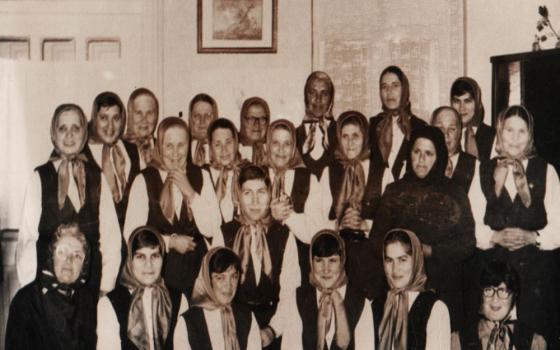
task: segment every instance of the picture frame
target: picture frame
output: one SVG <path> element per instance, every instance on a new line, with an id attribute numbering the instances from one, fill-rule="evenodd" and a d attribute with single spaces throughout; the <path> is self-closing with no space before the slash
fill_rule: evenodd
<path id="1" fill-rule="evenodd" d="M 198 0 L 197 7 L 197 53 L 277 53 L 277 41 L 278 5 L 277 0 Z"/>

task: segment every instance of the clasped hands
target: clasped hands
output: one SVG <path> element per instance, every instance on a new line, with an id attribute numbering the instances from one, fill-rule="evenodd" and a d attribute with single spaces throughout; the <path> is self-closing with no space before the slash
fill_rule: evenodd
<path id="1" fill-rule="evenodd" d="M 512 227 L 496 231 L 495 231 L 490 241 L 505 248 L 511 251 L 515 251 L 528 245 L 537 245 L 537 233 L 534 231 L 530 231 L 519 228 Z"/>

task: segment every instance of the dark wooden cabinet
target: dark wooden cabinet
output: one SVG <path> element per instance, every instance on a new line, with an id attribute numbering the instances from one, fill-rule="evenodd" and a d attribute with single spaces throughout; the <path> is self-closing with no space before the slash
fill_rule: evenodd
<path id="1" fill-rule="evenodd" d="M 534 137 L 537 150 L 541 156 L 560 170 L 560 48 L 540 51 L 490 57 L 493 68 L 492 101 L 492 116 L 494 125 L 498 114 L 509 105 L 522 104 L 533 114 L 535 121 Z"/>

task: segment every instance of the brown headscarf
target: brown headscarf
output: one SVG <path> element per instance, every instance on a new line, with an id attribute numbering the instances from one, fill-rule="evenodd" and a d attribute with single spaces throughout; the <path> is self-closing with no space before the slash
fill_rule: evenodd
<path id="1" fill-rule="evenodd" d="M 424 259 L 421 242 L 413 232 L 408 230 L 395 228 L 387 233 L 384 240 L 384 246 L 386 247 L 387 238 L 394 232 L 402 232 L 406 234 L 410 241 L 411 256 L 413 265 L 411 279 L 409 283 L 406 287 L 398 289 L 391 282 L 389 278 L 387 279 L 391 289 L 388 293 L 384 308 L 384 314 L 379 328 L 380 342 L 380 349 L 407 350 L 408 305 L 408 296 L 407 292 L 414 291 L 420 292 L 425 290 L 425 286 L 427 278 L 424 268 Z M 385 258 L 385 247 L 383 253 L 383 261 Z M 401 242 L 397 239 L 395 242 Z"/>
<path id="2" fill-rule="evenodd" d="M 485 112 L 484 107 L 482 102 L 481 91 L 480 87 L 477 82 L 473 79 L 469 77 L 461 77 L 456 79 L 452 85 L 450 93 L 450 100 L 455 96 L 464 94 L 465 92 L 469 92 L 472 96 L 475 102 L 475 111 L 473 117 L 468 124 L 463 125 L 463 127 L 478 127 L 483 121 Z M 463 93 L 456 94 L 458 91 L 464 92 Z"/>
<path id="3" fill-rule="evenodd" d="M 496 195 L 499 197 L 503 189 L 508 173 L 508 165 L 512 165 L 515 185 L 519 196 L 525 207 L 529 207 L 531 203 L 531 196 L 522 160 L 533 158 L 536 154 L 533 136 L 534 124 L 533 117 L 525 107 L 521 105 L 515 105 L 507 108 L 498 116 L 496 138 L 497 136 L 496 149 L 499 156 L 494 173 Z M 504 130 L 505 123 L 508 117 L 518 116 L 527 123 L 529 139 L 525 149 L 519 157 L 513 158 L 504 151 L 502 134 Z"/>
<path id="4" fill-rule="evenodd" d="M 333 107 L 334 103 L 335 90 L 334 85 L 329 75 L 322 71 L 313 71 L 308 77 L 305 84 L 304 89 L 304 98 L 306 110 L 305 115 L 303 121 L 304 123 L 309 122 L 323 122 L 317 119 L 308 109 L 309 103 L 307 95 L 307 90 L 310 84 L 315 80 L 321 80 L 327 83 L 331 91 L 331 100 L 328 108 L 324 118 L 328 120 L 334 120 L 332 112 Z"/>
<path id="5" fill-rule="evenodd" d="M 192 298 L 192 305 L 209 310 L 220 310 L 225 350 L 239 350 L 240 348 L 237 336 L 236 324 L 231 306 L 231 304 L 222 304 L 217 298 L 213 288 L 210 270 L 210 263 L 212 258 L 215 254 L 225 250 L 230 250 L 229 248 L 221 247 L 214 247 L 207 252 L 203 259 L 199 273 L 195 283 Z"/>
<path id="6" fill-rule="evenodd" d="M 153 337 L 155 349 L 160 350 L 164 348 L 165 342 L 168 336 L 172 336 L 169 332 L 169 327 L 171 316 L 171 300 L 168 289 L 165 285 L 161 274 L 155 283 L 149 286 L 142 285 L 138 280 L 134 274 L 132 263 L 134 255 L 132 248 L 139 234 L 146 232 L 150 233 L 157 238 L 158 246 L 163 259 L 165 254 L 165 244 L 163 239 L 159 233 L 154 229 L 147 226 L 141 226 L 134 230 L 131 235 L 127 246 L 128 252 L 125 266 L 119 282 L 130 291 L 132 296 L 128 317 L 127 334 L 129 339 L 140 349 L 149 349 L 148 327 L 145 323 L 145 312 L 143 302 L 143 295 L 147 287 L 151 288 L 152 293 Z"/>
<path id="7" fill-rule="evenodd" d="M 362 166 L 361 162 L 369 158 L 368 127 L 368 122 L 364 115 L 356 111 L 346 111 L 340 115 L 336 123 L 336 129 L 338 141 L 335 153 L 335 157 L 344 167 L 344 172 L 342 186 L 337 199 L 336 197 L 335 212 L 336 216 L 339 220 L 344 216 L 344 212 L 348 206 L 361 211 L 361 202 L 365 191 L 366 183 L 365 172 Z M 359 127 L 363 135 L 363 143 L 361 152 L 355 159 L 348 159 L 347 155 L 344 153 L 341 140 L 343 127 L 349 124 L 354 124 Z"/>
<path id="8" fill-rule="evenodd" d="M 386 164 L 392 147 L 393 134 L 392 136 L 392 116 L 398 116 L 397 124 L 405 136 L 406 140 L 410 139 L 412 129 L 411 122 L 412 115 L 410 97 L 410 88 L 408 78 L 400 68 L 396 66 L 389 66 L 383 70 L 380 76 L 380 96 L 381 94 L 381 81 L 384 75 L 388 73 L 391 73 L 396 75 L 401 83 L 401 95 L 400 104 L 397 109 L 389 109 L 384 103 L 382 107 L 383 111 L 380 115 L 382 119 L 376 126 L 377 143 L 383 159 Z M 400 145 L 396 145 L 395 146 L 400 147 Z"/>
<path id="9" fill-rule="evenodd" d="M 146 164 L 150 163 L 154 150 L 151 142 L 153 138 L 153 134 L 142 138 L 137 136 L 134 131 L 134 118 L 129 117 L 127 123 L 126 131 L 122 138 L 137 145 L 141 156 Z M 159 115 L 159 103 L 154 93 L 146 88 L 142 87 L 134 90 L 129 97 L 127 105 L 127 111 L 129 116 L 133 113 L 133 104 L 137 97 L 144 96 L 148 96 L 153 99 L 155 106 L 155 110 L 156 126 Z"/>
<path id="10" fill-rule="evenodd" d="M 85 163 L 88 159 L 81 153 L 88 139 L 88 134 L 87 121 L 83 111 L 77 104 L 62 104 L 56 108 L 52 118 L 50 131 L 51 135 L 51 139 L 54 149 L 49 160 L 53 161 L 62 160 L 57 170 L 58 180 L 58 192 L 57 196 L 59 209 L 63 208 L 65 203 L 68 191 L 70 178 L 70 165 L 72 165 L 72 175 L 77 186 L 80 204 L 80 208 L 75 208 L 77 212 L 85 203 L 86 184 Z M 72 154 L 65 154 L 58 147 L 55 141 L 57 128 L 60 115 L 68 111 L 74 111 L 80 118 L 80 123 L 84 131 L 84 135 L 77 153 Z"/>
<path id="11" fill-rule="evenodd" d="M 265 118 L 266 116 L 268 122 L 270 122 L 270 111 L 269 107 L 267 103 L 264 99 L 255 96 L 247 99 L 243 103 L 241 108 L 240 117 L 240 131 L 239 135 L 240 143 L 246 146 L 253 145 L 253 141 L 245 134 L 245 129 L 247 121 L 246 119 L 249 108 L 254 105 L 257 105 L 262 107 L 265 113 Z M 266 141 L 262 140 L 261 145 Z"/>

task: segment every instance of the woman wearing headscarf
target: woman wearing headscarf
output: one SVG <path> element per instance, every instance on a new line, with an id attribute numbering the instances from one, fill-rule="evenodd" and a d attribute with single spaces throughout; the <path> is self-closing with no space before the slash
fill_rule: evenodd
<path id="1" fill-rule="evenodd" d="M 191 306 L 179 321 L 175 334 L 175 349 L 197 350 L 201 349 L 232 350 L 261 350 L 261 341 L 258 324 L 253 314 L 249 308 L 234 299 L 241 274 L 241 263 L 238 256 L 230 249 L 222 247 L 214 247 L 205 255 L 202 266 L 196 281 Z"/>
<path id="2" fill-rule="evenodd" d="M 337 230 L 345 240 L 348 258 L 347 265 L 350 282 L 369 298 L 373 298 L 375 294 L 371 286 L 375 285 L 375 280 L 381 283 L 380 275 L 374 276 L 372 268 L 372 256 L 370 243 L 367 238 L 369 234 L 374 216 L 378 199 L 375 195 L 373 176 L 375 170 L 371 161 L 368 144 L 368 124 L 366 118 L 361 113 L 354 111 L 348 111 L 341 114 L 336 122 L 337 146 L 334 156 L 336 160 L 324 170 L 320 180 L 321 198 L 321 214 L 325 226 Z"/>
<path id="3" fill-rule="evenodd" d="M 268 126 L 270 122 L 270 110 L 266 101 L 259 97 L 252 97 L 245 100 L 242 106 L 240 116 L 239 150 L 243 159 L 247 159 L 254 164 L 260 166 L 264 165 L 266 160 L 267 152 L 265 145 Z"/>
<path id="4" fill-rule="evenodd" d="M 425 259 L 428 288 L 433 289 L 448 306 L 450 311 L 452 332 L 457 332 L 464 323 L 464 310 L 462 284 L 463 278 L 463 263 L 473 254 L 475 246 L 474 222 L 468 197 L 461 187 L 445 176 L 448 157 L 443 134 L 438 128 L 426 126 L 415 131 L 410 138 L 410 149 L 407 162 L 407 172 L 402 179 L 388 186 L 381 200 L 370 237 L 373 241 L 376 254 L 380 257 L 383 250 L 383 239 L 388 231 L 396 227 L 414 231 L 422 245 L 422 249 Z"/>
<path id="5" fill-rule="evenodd" d="M 238 254 L 241 260 L 241 277 L 236 297 L 238 302 L 248 306 L 254 314 L 260 328 L 266 327 L 276 310 L 278 302 L 282 295 L 296 289 L 300 284 L 301 279 L 299 266 L 295 263 L 298 259 L 296 242 L 294 237 L 287 226 L 273 219 L 270 214 L 271 184 L 267 174 L 263 168 L 250 164 L 242 167 L 237 181 L 236 198 L 239 208 L 239 214 L 232 221 L 222 225 L 225 246 L 231 249 Z M 270 345 L 270 349 L 278 349 L 280 345 L 278 341 Z"/>
<path id="6" fill-rule="evenodd" d="M 95 303 L 97 299 L 97 294 L 90 291 L 84 286 L 87 276 L 89 260 L 89 252 L 87 240 L 77 224 L 59 225 L 53 235 L 48 247 L 46 264 L 34 281 L 18 291 L 11 303 L 5 336 L 5 350 L 29 350 L 34 349 L 57 350 L 63 349 L 76 350 L 95 349 Z"/>
<path id="7" fill-rule="evenodd" d="M 446 350 L 451 349 L 451 337 L 449 313 L 447 307 L 432 290 L 427 289 L 426 284 L 428 278 L 424 269 L 424 256 L 422 244 L 412 231 L 401 229 L 393 229 L 387 233 L 383 240 L 383 262 L 385 274 L 390 288 L 386 295 L 385 299 L 375 299 L 372 305 L 377 335 L 377 345 L 378 349 L 395 350 L 415 349 Z"/>
<path id="8" fill-rule="evenodd" d="M 525 107 L 517 105 L 509 107 L 500 114 L 497 121 L 497 136 L 496 149 L 498 156 L 487 162 L 483 162 L 480 169 L 483 198 L 472 198 L 473 207 L 481 210 L 475 210 L 475 218 L 478 223 L 476 235 L 477 245 L 484 260 L 498 260 L 508 262 L 518 274 L 520 279 L 520 296 L 518 305 L 518 315 L 520 320 L 534 327 L 554 347 L 552 339 L 557 339 L 558 321 L 556 293 L 553 287 L 557 277 L 552 259 L 552 250 L 559 247 L 560 209 L 557 202 L 560 197 L 560 184 L 557 173 L 553 167 L 535 153 L 533 138 L 533 117 Z"/>
<path id="9" fill-rule="evenodd" d="M 375 185 L 376 196 L 380 197 L 384 192 L 387 185 L 402 178 L 410 145 L 410 138 L 413 131 L 425 125 L 425 122 L 414 115 L 411 110 L 410 93 L 410 87 L 408 79 L 404 72 L 398 66 L 388 66 L 381 72 L 379 84 L 380 97 L 383 111 L 374 117 L 370 118 L 369 141 L 372 154 L 372 160 L 375 164 L 373 177 Z"/>
<path id="10" fill-rule="evenodd" d="M 516 273 L 509 264 L 502 262 L 491 262 L 484 268 L 477 285 L 481 305 L 478 319 L 469 324 L 461 339 L 461 349 L 468 350 L 508 349 L 515 350 L 527 349 L 534 350 L 543 350 L 547 348 L 546 342 L 542 336 L 534 332 L 531 326 L 522 322 L 518 319 L 516 306 L 520 291 L 520 282 Z"/>
<path id="11" fill-rule="evenodd" d="M 199 167 L 187 167 L 187 156 L 189 144 L 189 131 L 184 121 L 177 117 L 167 117 L 160 123 L 157 133 L 156 151 L 152 164 L 142 171 L 133 183 L 130 194 L 130 199 L 134 206 L 129 207 L 125 224 L 124 235 L 126 241 L 133 230 L 138 226 L 147 225 L 154 227 L 162 234 L 168 251 L 163 275 L 166 283 L 169 287 L 182 291 L 189 298 L 203 257 L 212 241 L 219 231 L 221 221 L 219 208 L 213 189 L 208 186 L 204 187 L 203 183 L 212 183 L 207 172 L 201 172 Z M 217 242 L 223 242 L 220 237 Z"/>
<path id="12" fill-rule="evenodd" d="M 298 126 L 296 131 L 297 147 L 307 168 L 319 178 L 324 168 L 329 165 L 332 160 L 332 153 L 336 146 L 336 134 L 334 118 L 332 113 L 335 91 L 333 82 L 327 73 L 320 71 L 314 71 L 307 78 L 304 89 L 305 109 L 305 115 L 300 126 Z"/>
<path id="13" fill-rule="evenodd" d="M 282 349 L 303 349 L 307 350 L 328 349 L 368 350 L 375 349 L 373 329 L 373 319 L 369 301 L 356 289 L 348 281 L 345 271 L 346 252 L 344 242 L 338 234 L 331 230 L 321 230 L 313 237 L 310 252 L 308 256 L 311 268 L 309 275 L 309 284 L 302 285 L 296 291 L 281 300 L 278 311 L 270 325 L 268 332 L 274 335 L 282 335 Z"/>
<path id="14" fill-rule="evenodd" d="M 202 93 L 194 96 L 189 105 L 189 120 L 188 120 L 190 128 L 190 149 L 187 160 L 189 164 L 193 164 L 199 167 L 202 167 L 210 163 L 210 157 L 207 134 L 207 130 L 211 122 L 219 117 L 217 103 L 210 95 Z"/>
<path id="15" fill-rule="evenodd" d="M 121 259 L 119 225 L 110 192 L 102 184 L 104 180 L 99 169 L 88 160 L 82 152 L 87 140 L 87 121 L 81 108 L 74 104 L 62 104 L 55 109 L 51 124 L 51 139 L 54 149 L 49 160 L 44 164 L 37 167 L 33 173 L 26 190 L 16 252 L 16 264 L 19 282 L 22 287 L 34 280 L 37 273 L 44 269 L 48 253 L 48 245 L 58 227 L 63 223 L 78 222 L 90 246 L 90 259 L 87 285 L 94 293 L 111 291 L 114 286 L 118 273 Z"/>
<path id="16" fill-rule="evenodd" d="M 147 226 L 137 228 L 129 237 L 127 259 L 118 285 L 106 296 L 100 299 L 97 308 L 97 349 L 120 349 L 127 350 L 138 349 L 147 350 L 174 349 L 173 336 L 178 317 L 182 313 L 188 309 L 187 300 L 180 292 L 166 287 L 161 274 L 166 252 L 165 244 L 160 234 L 155 230 Z"/>
<path id="17" fill-rule="evenodd" d="M 485 161 L 489 159 L 494 155 L 493 148 L 495 141 L 496 130 L 492 127 L 484 123 L 484 108 L 481 95 L 481 90 L 477 82 L 473 79 L 469 77 L 460 77 L 454 81 L 451 87 L 450 94 L 451 106 L 458 111 L 462 120 L 463 127 L 462 148 L 465 152 L 474 156 L 481 161 Z"/>

